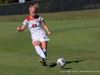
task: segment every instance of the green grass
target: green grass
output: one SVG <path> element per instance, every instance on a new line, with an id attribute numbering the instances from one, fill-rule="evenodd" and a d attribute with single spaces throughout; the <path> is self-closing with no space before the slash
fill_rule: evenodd
<path id="1" fill-rule="evenodd" d="M 49 36 L 50 40 L 48 44 L 48 64 L 51 66 L 47 67 L 43 67 L 38 61 L 39 57 L 35 51 L 31 44 L 31 39 L 30 34 L 28 30 L 28 28 L 22 33 L 17 32 L 16 29 L 17 26 L 21 26 L 22 22 L 0 22 L 0 75 L 98 75 L 100 74 L 100 66 L 99 68 L 100 62 L 100 18 L 96 18 L 92 19 L 81 19 L 63 20 L 58 20 L 46 21 L 52 33 L 52 36 Z M 58 58 L 59 58 L 62 57 L 66 59 L 67 63 L 65 67 L 61 68 L 55 65 Z M 97 72 L 98 70 L 99 72 Z"/>

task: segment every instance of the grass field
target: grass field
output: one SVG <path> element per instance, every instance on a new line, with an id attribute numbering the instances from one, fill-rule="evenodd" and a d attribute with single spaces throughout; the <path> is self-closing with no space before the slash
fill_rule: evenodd
<path id="1" fill-rule="evenodd" d="M 100 18 L 94 18 L 89 19 L 80 19 L 62 20 L 47 20 L 46 22 L 50 29 L 52 33 L 52 36 L 49 36 L 50 40 L 48 44 L 48 67 L 43 67 L 38 61 L 39 57 L 36 53 L 34 48 L 32 47 L 31 43 L 31 39 L 30 34 L 28 28 L 22 33 L 17 32 L 16 29 L 17 26 L 21 26 L 22 22 L 0 22 L 0 75 L 100 75 Z M 59 68 L 56 64 L 57 59 L 59 58 L 62 57 L 66 59 L 67 63 L 63 68 Z"/>

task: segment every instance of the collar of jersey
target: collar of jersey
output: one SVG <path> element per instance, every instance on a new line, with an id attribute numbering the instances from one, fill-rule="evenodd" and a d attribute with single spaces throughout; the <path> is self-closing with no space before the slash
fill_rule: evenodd
<path id="1" fill-rule="evenodd" d="M 29 15 L 27 18 L 28 21 L 38 19 L 40 17 L 38 16 L 34 17 L 36 18 L 31 18 Z"/>

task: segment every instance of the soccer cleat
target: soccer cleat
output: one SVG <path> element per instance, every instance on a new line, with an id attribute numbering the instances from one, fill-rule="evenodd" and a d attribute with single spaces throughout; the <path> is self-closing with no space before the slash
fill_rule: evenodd
<path id="1" fill-rule="evenodd" d="M 43 66 L 48 66 L 45 61 L 43 64 Z"/>
<path id="2" fill-rule="evenodd" d="M 40 64 L 41 62 L 43 66 L 48 66 L 46 63 L 46 59 L 43 58 L 39 60 Z"/>
<path id="3" fill-rule="evenodd" d="M 44 60 L 44 58 L 40 59 L 39 60 L 40 63 L 47 62 L 47 59 Z"/>
<path id="4" fill-rule="evenodd" d="M 45 62 L 45 60 L 44 62 L 41 58 L 39 61 L 41 63 Z"/>

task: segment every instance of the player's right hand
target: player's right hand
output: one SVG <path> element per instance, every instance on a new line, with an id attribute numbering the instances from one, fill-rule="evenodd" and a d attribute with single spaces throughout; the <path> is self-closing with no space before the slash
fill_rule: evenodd
<path id="1" fill-rule="evenodd" d="M 20 31 L 21 28 L 19 27 L 17 27 L 17 31 Z"/>

